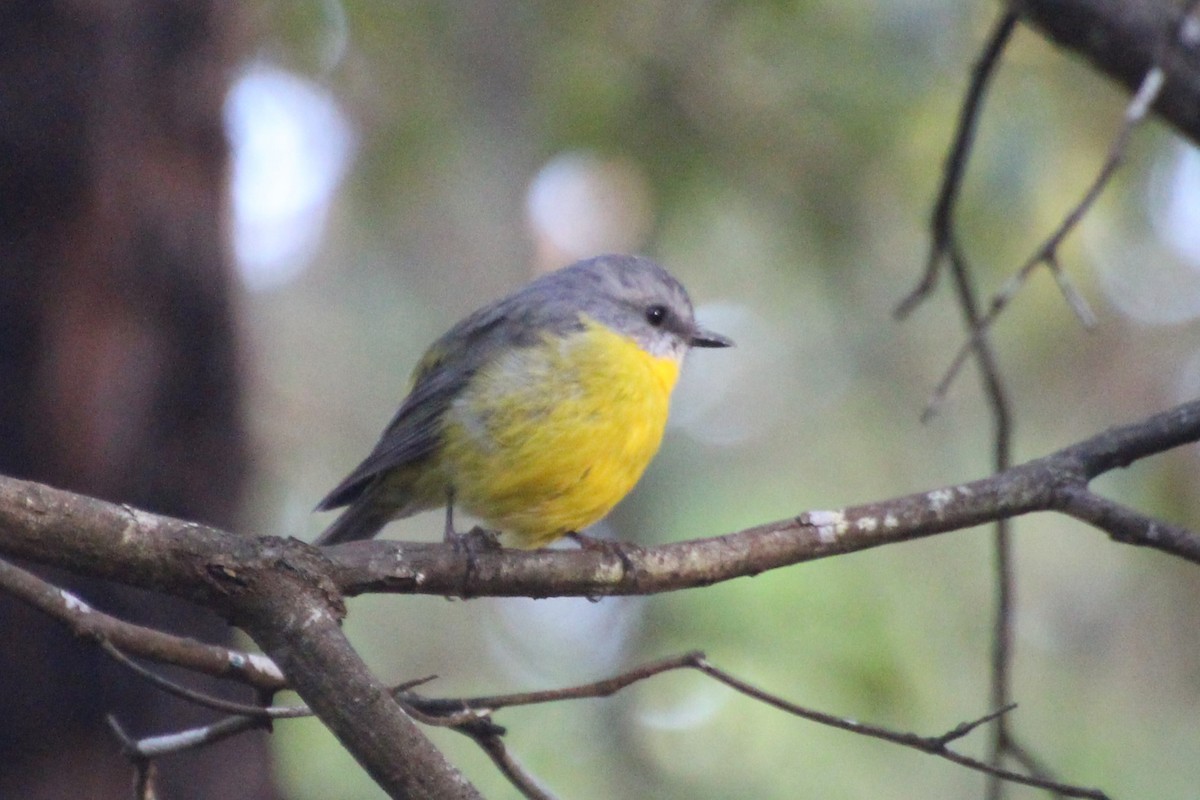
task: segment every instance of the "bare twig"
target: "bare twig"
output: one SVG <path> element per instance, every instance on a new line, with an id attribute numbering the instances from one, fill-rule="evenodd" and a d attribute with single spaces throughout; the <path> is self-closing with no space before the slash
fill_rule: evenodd
<path id="1" fill-rule="evenodd" d="M 140 761 L 148 762 L 163 756 L 176 754 L 208 745 L 247 731 L 261 728 L 263 724 L 259 719 L 240 715 L 228 717 L 215 723 L 170 734 L 134 739 L 125 734 L 113 716 L 109 715 L 107 720 L 121 741 L 124 754 L 136 763 Z"/>
<path id="2" fill-rule="evenodd" d="M 991 299 L 988 309 L 968 340 L 959 349 L 928 402 L 927 413 L 932 413 L 944 400 L 952 383 L 980 339 L 1009 304 L 1034 270 L 1041 265 L 1048 266 L 1068 303 L 1086 326 L 1094 319 L 1094 315 L 1067 281 L 1058 263 L 1058 249 L 1067 235 L 1072 232 L 1106 187 L 1125 159 L 1129 142 L 1135 130 L 1145 120 L 1163 88 L 1166 73 L 1163 64 L 1171 52 L 1198 22 L 1196 16 L 1197 0 L 1189 0 L 1180 17 L 1164 36 L 1157 57 L 1146 72 L 1137 90 L 1126 108 L 1120 128 L 1099 171 L 1079 201 L 1072 207 L 1053 231 L 1033 252 L 1004 286 Z"/>
<path id="3" fill-rule="evenodd" d="M 1020 743 L 1011 733 L 1007 733 L 1005 743 L 1004 754 L 1015 761 L 1019 765 L 1023 767 L 1028 774 L 1041 778 L 1049 782 L 1054 782 L 1058 780 L 1050 769 L 1037 757 Z M 1064 796 L 1058 792 L 1052 792 L 1052 795 L 1056 800 Z"/>
<path id="4" fill-rule="evenodd" d="M 1014 12 L 1005 9 L 1001 14 L 973 70 L 964 102 L 960 107 L 957 129 L 945 163 L 942 180 L 931 221 L 932 241 L 924 272 L 917 286 L 895 309 L 896 317 L 902 319 L 927 297 L 935 285 L 942 261 L 947 254 L 956 248 L 954 214 L 988 85 L 999 63 L 1000 57 L 1015 28 L 1018 18 Z"/>
<path id="5" fill-rule="evenodd" d="M 486 718 L 493 712 L 502 708 L 577 699 L 607 697 L 634 683 L 670 670 L 693 668 L 703 659 L 703 653 L 692 652 L 644 664 L 610 678 L 585 684 L 552 690 L 468 698 L 427 698 L 410 691 L 411 683 L 392 691 L 414 718 L 429 724 L 451 727 L 475 741 L 488 755 L 500 770 L 526 798 L 540 800 L 553 798 L 510 754 L 500 738 L 505 730 Z"/>
<path id="6" fill-rule="evenodd" d="M 426 725 L 456 729 L 462 732 L 470 731 L 479 732 L 483 735 L 502 735 L 506 731 L 488 718 L 490 711 L 466 708 L 455 711 L 434 714 L 428 713 L 418 704 L 410 702 L 400 693 L 393 692 L 403 709 L 415 720 Z"/>
<path id="7" fill-rule="evenodd" d="M 508 695 L 455 699 L 430 699 L 406 694 L 406 701 L 433 714 L 473 709 L 487 711 L 505 707 L 587 698 L 606 697 L 632 684 L 671 670 L 694 669 L 753 699 L 789 713 L 817 723 L 901 745 L 944 758 L 971 769 L 1010 781 L 1063 793 L 1065 796 L 1103 799 L 1106 795 L 1098 790 L 1074 786 L 1001 769 L 949 750 L 949 744 L 967 735 L 981 725 L 996 720 L 1016 706 L 1010 704 L 974 720 L 963 723 L 940 735 L 929 737 L 895 731 L 805 708 L 752 685 L 711 664 L 700 651 L 694 651 L 645 664 L 607 679 L 568 688 Z"/>
<path id="8" fill-rule="evenodd" d="M 990 668 L 990 703 L 993 708 L 1007 707 L 1011 699 L 1010 680 L 1015 572 L 1011 552 L 1011 519 L 1001 518 L 995 521 L 993 539 L 995 591 Z M 975 353 L 980 370 L 983 391 L 992 413 L 993 423 L 993 465 L 998 474 L 1011 467 L 1012 420 L 1007 394 L 991 344 L 986 335 L 979 338 Z M 954 239 L 950 253 L 951 272 L 957 296 L 968 330 L 976 330 L 979 322 L 977 296 L 965 258 Z M 998 768 L 1002 766 L 1002 755 L 1009 737 L 1007 716 L 999 716 L 992 730 L 989 764 Z M 988 790 L 993 800 L 1000 792 L 1001 781 L 998 775 L 989 775 Z"/>
<path id="9" fill-rule="evenodd" d="M 94 641 L 107 641 L 125 653 L 161 663 L 170 664 L 215 677 L 243 682 L 261 691 L 273 692 L 286 688 L 286 681 L 278 668 L 268 657 L 200 642 L 120 620 L 92 607 L 77 595 L 54 586 L 28 571 L 8 562 L 0 561 L 0 589 L 67 625 L 77 637 Z"/>
<path id="10" fill-rule="evenodd" d="M 966 736 L 982 725 L 994 722 L 1004 718 L 1010 712 L 1017 708 L 1017 703 L 1010 703 L 976 719 L 961 723 L 956 727 L 937 737 L 930 737 L 930 741 L 935 742 L 941 745 L 946 745 Z"/>
<path id="11" fill-rule="evenodd" d="M 633 684 L 666 672 L 681 669 L 694 669 L 748 697 L 788 713 L 817 723 L 911 748 L 949 760 L 962 766 L 1005 780 L 1061 793 L 1065 796 L 1104 800 L 1105 794 L 1098 790 L 1066 784 L 1035 775 L 1023 775 L 956 753 L 948 748 L 949 744 L 966 736 L 980 726 L 997 720 L 1016 707 L 1009 704 L 936 736 L 921 736 L 889 729 L 840 717 L 800 706 L 750 684 L 711 664 L 700 651 L 687 653 L 644 664 L 609 678 L 585 684 L 557 689 L 515 694 L 466 698 L 426 698 L 407 691 L 399 694 L 405 704 L 419 709 L 432 716 L 460 717 L 464 712 L 486 714 L 501 708 L 588 698 L 607 697 Z M 510 763 L 498 736 L 466 729 L 462 731 L 479 743 L 527 797 L 548 797 L 534 784 L 527 789 L 524 774 L 514 779 L 506 765 Z"/>
<path id="12" fill-rule="evenodd" d="M 1069 490 L 1082 490 L 1099 474 L 1200 439 L 1200 401 L 1195 401 L 1100 434 L 1057 452 L 980 480 L 836 510 L 812 511 L 721 536 L 643 547 L 626 545 L 623 559 L 599 550 L 479 551 L 468 591 L 477 596 L 590 596 L 648 594 L 705 585 L 798 563 L 960 529 L 1036 511 L 1068 511 L 1073 502 Z M 311 582 L 323 596 L 383 592 L 447 595 L 463 589 L 463 559 L 451 548 L 439 543 L 384 541 L 354 542 L 318 550 L 295 540 L 240 536 L 139 511 L 135 523 L 121 507 L 30 482 L 0 477 L 0 553 L 47 563 L 81 573 L 188 598 L 230 614 L 233 601 L 252 596 L 262 583 L 286 578 Z M 1122 530 L 1121 539 L 1200 564 L 1200 536 L 1180 528 L 1167 538 L 1148 525 L 1141 530 Z"/>
<path id="13" fill-rule="evenodd" d="M 996 523 L 993 542 L 996 601 L 993 616 L 990 668 L 990 698 L 994 707 L 1003 707 L 1011 697 L 1011 678 L 1013 623 L 1012 599 L 1015 594 L 1015 575 L 1012 556 L 1010 520 L 1001 520 Z M 1002 716 L 994 727 L 989 748 L 988 764 L 999 770 L 1011 740 L 1007 720 Z M 989 799 L 998 800 L 1000 793 L 1000 776 L 991 772 L 986 789 Z"/>
<path id="14" fill-rule="evenodd" d="M 138 751 L 137 742 L 127 735 L 114 716 L 109 715 L 106 719 L 122 747 L 122 752 L 135 768 L 134 794 L 135 800 L 154 800 L 158 797 L 156 789 L 157 772 L 152 759 L 143 755 Z"/>
<path id="15" fill-rule="evenodd" d="M 228 700 L 191 689 L 159 675 L 143 667 L 129 657 L 109 641 L 101 639 L 98 644 L 109 656 L 144 679 L 163 691 L 198 705 L 227 713 L 245 716 L 262 721 L 308 716 L 312 713 L 304 706 L 279 707 L 273 706 L 255 706 Z"/>
<path id="16" fill-rule="evenodd" d="M 491 759 L 503 775 L 529 800 L 555 800 L 555 796 L 542 787 L 533 776 L 528 773 L 508 751 L 499 735 L 478 733 L 466 730 L 467 735 L 475 741 Z"/>
<path id="17" fill-rule="evenodd" d="M 931 247 L 925 275 L 918 287 L 897 309 L 902 316 L 929 292 L 941 261 L 948 260 L 958 301 L 969 334 L 981 328 L 977 294 L 970 277 L 971 273 L 959 242 L 955 222 L 955 212 L 987 85 L 1016 26 L 1018 15 L 1007 9 L 999 17 L 972 72 L 972 78 L 960 109 L 958 125 L 947 159 L 942 182 L 931 220 Z M 1010 519 L 996 520 L 994 532 L 994 565 L 996 602 L 994 614 L 990 675 L 992 708 L 1006 708 L 1011 698 L 1009 671 L 1011 661 L 1013 573 L 1011 554 Z M 994 467 L 999 474 L 1011 466 L 1011 441 L 1012 423 L 1007 396 L 996 359 L 985 333 L 974 338 L 974 352 L 993 419 Z M 999 715 L 992 729 L 989 763 L 996 768 L 1000 768 L 1005 743 L 1008 739 L 1007 717 Z M 991 774 L 988 785 L 989 795 L 999 794 L 1001 782 L 999 776 Z M 928 405 L 922 419 L 927 422 L 934 409 Z"/>
<path id="18" fill-rule="evenodd" d="M 1140 0 L 1136 2 L 1113 2 L 1109 0 L 1073 0 L 1068 5 L 1059 0 L 1006 0 L 1005 4 L 1021 14 L 1022 23 L 1062 47 L 1083 57 L 1097 70 L 1115 79 L 1132 94 L 1137 91 L 1149 69 L 1157 64 L 1166 67 L 1167 81 L 1155 104 L 1154 112 L 1162 120 L 1173 125 L 1180 134 L 1200 145 L 1200 54 L 1197 50 L 1196 26 L 1187 22 L 1187 7 L 1178 0 Z M 1181 47 L 1177 47 L 1164 59 L 1162 54 L 1163 31 L 1172 29 L 1183 18 Z"/>
<path id="19" fill-rule="evenodd" d="M 814 511 L 724 536 L 644 548 L 628 545 L 619 556 L 602 550 L 481 551 L 466 584 L 461 556 L 451 545 L 377 541 L 353 543 L 319 550 L 293 540 L 243 537 L 14 479 L 0 478 L 0 553 L 52 564 L 84 574 L 175 594 L 210 606 L 243 624 L 283 669 L 303 697 L 389 792 L 402 796 L 423 771 L 424 760 L 396 763 L 396 747 L 422 747 L 401 722 L 412 725 L 399 703 L 370 675 L 337 626 L 341 592 L 383 591 L 442 594 L 464 591 L 474 595 L 570 595 L 645 594 L 713 583 L 787 565 L 972 526 L 1033 511 L 1055 510 L 1097 522 L 1115 538 L 1200 563 L 1200 538 L 1190 531 L 1114 510 L 1087 490 L 1088 482 L 1100 474 L 1200 438 L 1200 400 L 1109 431 L 1050 455 L 973 482 L 834 511 Z M 475 796 L 473 789 L 438 761 L 438 794 L 418 791 L 417 796 Z"/>
<path id="20" fill-rule="evenodd" d="M 1090 329 L 1098 326 L 1098 319 L 1096 315 L 1063 270 L 1055 252 L 1048 255 L 1045 263 L 1049 268 L 1063 297 L 1083 327 Z"/>
<path id="21" fill-rule="evenodd" d="M 574 699 L 607 697 L 634 683 L 671 670 L 693 668 L 705 658 L 701 651 L 692 651 L 680 655 L 666 658 L 644 664 L 609 678 L 585 684 L 557 689 L 530 692 L 456 699 L 444 699 L 426 698 L 407 691 L 400 696 L 404 701 L 430 714 L 437 715 L 450 714 L 463 711 L 488 712 L 508 707 L 520 706 Z"/>
<path id="22" fill-rule="evenodd" d="M 81 545 L 81 561 L 96 564 L 104 561 L 104 547 L 86 533 L 100 514 L 108 527 L 108 543 L 133 556 L 137 565 L 128 563 L 105 576 L 129 584 L 147 583 L 202 603 L 232 618 L 257 641 L 288 678 L 289 683 L 316 712 L 378 784 L 393 797 L 477 799 L 478 791 L 449 763 L 377 681 L 348 642 L 339 625 L 342 604 L 338 592 L 322 571 L 328 564 L 310 547 L 267 539 L 253 539 L 64 492 L 45 489 L 55 494 L 49 507 L 39 505 L 39 489 L 17 501 L 30 516 L 27 520 L 58 518 L 64 538 Z M 14 535 L 30 544 L 48 530 L 19 532 L 6 512 L 0 512 L 0 540 Z M 0 481 L 0 495 L 11 501 L 5 489 L 14 485 L 7 479 Z M 161 549 L 167 540 L 183 546 L 182 550 Z"/>
<path id="23" fill-rule="evenodd" d="M 1058 792 L 1068 797 L 1089 798 L 1096 800 L 1107 800 L 1107 796 L 1100 790 L 1049 781 L 1036 777 L 1015 773 L 958 753 L 948 748 L 948 743 L 966 735 L 980 725 L 997 718 L 1016 707 L 1011 705 L 996 710 L 976 720 L 964 723 L 939 736 L 925 737 L 910 733 L 895 732 L 884 728 L 826 714 L 797 705 L 744 682 L 704 661 L 696 668 L 737 691 L 786 712 L 818 723 L 894 743 L 940 757 L 973 770 L 1013 782 Z"/>
<path id="24" fill-rule="evenodd" d="M 979 330 L 980 318 L 976 293 L 970 278 L 970 270 L 958 240 L 955 214 L 987 87 L 1017 23 L 1017 15 L 1009 9 L 1001 13 L 972 71 L 972 76 L 960 109 L 956 131 L 945 164 L 942 181 L 931 219 L 931 245 L 925 273 L 918 286 L 897 308 L 897 316 L 901 318 L 927 296 L 934 284 L 942 261 L 948 261 L 954 281 L 956 295 L 969 332 Z M 1009 519 L 998 519 L 995 526 L 994 540 L 996 593 L 991 663 L 991 705 L 995 708 L 1006 707 L 1010 697 L 1011 605 L 1014 577 L 1011 565 Z M 986 334 L 973 338 L 975 355 L 993 418 L 994 466 L 998 473 L 1011 466 L 1011 416 L 1006 393 L 995 357 Z M 993 729 L 990 764 L 998 768 L 1007 733 L 1007 719 L 999 716 Z M 999 779 L 993 776 L 988 786 L 998 791 Z M 927 407 L 922 420 L 929 421 L 933 407 Z"/>
<path id="25" fill-rule="evenodd" d="M 1159 520 L 1085 490 L 1075 489 L 1064 492 L 1062 512 L 1107 532 L 1114 541 L 1129 543 L 1160 542 L 1170 548 L 1174 543 L 1190 541 L 1196 535 L 1181 526 Z"/>
<path id="26" fill-rule="evenodd" d="M 923 418 L 933 416 L 970 352 L 977 356 L 995 419 L 996 471 L 1001 472 L 1009 467 L 1011 426 L 1005 397 L 987 339 L 987 329 L 1037 264 L 1046 264 L 1071 308 L 1087 328 L 1095 324 L 1095 316 L 1065 275 L 1058 260 L 1058 245 L 1088 210 L 1119 165 L 1134 127 L 1144 118 L 1161 89 L 1163 73 L 1160 67 L 1169 48 L 1198 28 L 1192 0 L 1177 25 L 1178 35 L 1169 36 L 1125 114 L 1125 122 L 1102 170 L 1082 200 L 997 297 L 985 319 L 980 319 L 954 226 L 954 213 L 987 81 L 1017 20 L 1012 10 L 1003 12 L 975 67 L 971 84 L 961 107 L 958 128 L 949 154 L 932 220 L 931 249 L 926 271 L 919 285 L 897 309 L 901 316 L 927 295 L 934 282 L 941 260 L 947 259 L 957 280 L 959 303 L 969 324 L 970 339 L 959 353 L 928 404 Z M 998 520 L 995 535 L 996 605 L 991 664 L 991 695 L 994 708 L 1008 703 L 1011 654 L 1011 600 L 1013 588 L 1008 520 Z M 1081 490 L 1071 508 L 1119 539 L 1129 530 L 1148 532 L 1153 521 L 1132 514 L 1115 514 L 1111 503 Z M 998 768 L 1006 754 L 1017 755 L 1018 750 L 1004 717 L 994 725 L 989 762 Z M 993 800 L 1001 797 L 1001 781 L 993 775 L 988 784 L 987 796 Z"/>

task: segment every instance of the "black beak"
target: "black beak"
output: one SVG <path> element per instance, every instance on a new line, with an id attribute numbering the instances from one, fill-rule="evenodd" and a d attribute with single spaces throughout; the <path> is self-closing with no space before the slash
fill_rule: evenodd
<path id="1" fill-rule="evenodd" d="M 720 334 L 699 328 L 697 328 L 693 331 L 689 346 L 695 347 L 716 348 L 730 347 L 734 345 L 733 340 Z"/>

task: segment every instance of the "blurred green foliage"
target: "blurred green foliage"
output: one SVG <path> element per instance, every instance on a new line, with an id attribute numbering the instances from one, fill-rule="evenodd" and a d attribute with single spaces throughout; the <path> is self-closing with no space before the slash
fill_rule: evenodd
<path id="1" fill-rule="evenodd" d="M 677 400 L 682 417 L 644 481 L 609 520 L 616 536 L 648 542 L 717 534 L 775 518 L 972 479 L 990 471 L 990 421 L 971 370 L 961 376 L 942 415 L 925 427 L 917 421 L 925 399 L 964 336 L 946 287 L 902 325 L 890 313 L 924 267 L 927 219 L 966 77 L 996 8 L 940 0 L 621 3 L 264 3 L 255 5 L 254 57 L 294 71 L 330 91 L 356 130 L 359 146 L 315 263 L 291 284 L 245 298 L 262 474 L 253 523 L 262 532 L 311 536 L 326 522 L 308 509 L 375 442 L 424 346 L 462 315 L 527 279 L 536 257 L 524 196 L 539 168 L 560 152 L 589 151 L 635 163 L 651 191 L 654 220 L 642 249 L 664 261 L 689 287 L 702 313 L 724 314 L 737 350 L 695 354 Z M 816 563 L 696 591 L 632 601 L 600 614 L 577 602 L 446 602 L 438 598 L 376 597 L 353 600 L 347 627 L 381 677 L 396 682 L 435 672 L 434 693 L 494 692 L 579 683 L 652 658 L 698 647 L 735 674 L 802 704 L 907 730 L 934 734 L 986 712 L 992 586 L 990 533 L 982 529 Z M 1077 524 L 1048 515 L 1017 521 L 1016 733 L 1062 779 L 1102 787 L 1116 797 L 1191 798 L 1200 782 L 1198 587 L 1194 569 L 1116 545 Z M 610 699 L 502 713 L 514 754 L 563 798 L 907 798 L 980 796 L 982 778 L 944 762 L 785 716 L 692 675 L 664 675 Z M 1097 331 L 1082 332 L 1047 276 L 1038 274 L 994 330 L 1016 417 L 1016 458 L 1025 459 L 1180 401 L 1198 326 L 1132 323 L 1112 308 L 1095 280 L 1093 234 L 1121 224 L 1149 237 L 1144 201 L 1151 168 L 1174 145 L 1154 127 L 1139 135 L 1128 167 L 1063 254 L 1066 267 L 1102 317 Z M 1020 30 L 990 97 L 959 216 L 982 291 L 994 292 L 1075 200 L 1097 169 L 1123 110 L 1123 96 L 1070 57 Z M 279 759 L 293 798 L 375 798 L 381 794 L 316 722 L 278 724 Z M 1104 480 L 1105 491 L 1144 509 L 1197 525 L 1196 454 L 1192 448 Z M 451 733 L 433 734 L 490 798 L 515 794 L 474 746 Z M 427 515 L 392 526 L 394 536 L 434 539 L 441 523 Z M 961 743 L 967 752 L 984 753 L 985 732 Z M 1155 262 L 1138 264 L 1146 283 L 1155 281 Z M 1009 799 L 1042 796 L 1014 786 Z"/>

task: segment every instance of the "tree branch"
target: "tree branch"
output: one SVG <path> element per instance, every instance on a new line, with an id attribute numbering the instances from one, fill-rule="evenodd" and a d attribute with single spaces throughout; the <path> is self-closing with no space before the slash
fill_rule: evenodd
<path id="1" fill-rule="evenodd" d="M 444 544 L 378 541 L 349 543 L 319 550 L 293 539 L 243 537 L 14 479 L 0 478 L 0 553 L 191 599 L 225 614 L 236 623 L 256 626 L 250 633 L 263 644 L 266 609 L 247 619 L 247 604 L 289 579 L 306 592 L 303 604 L 274 610 L 294 616 L 298 607 L 321 617 L 319 626 L 336 625 L 338 596 L 382 592 L 475 596 L 589 596 L 654 593 L 706 585 L 792 564 L 922 537 L 1036 511 L 1056 510 L 1078 515 L 1080 493 L 1099 474 L 1200 438 L 1200 400 L 1126 426 L 1115 428 L 1053 454 L 968 483 L 832 511 L 813 511 L 726 535 L 647 548 L 622 544 L 619 554 L 604 550 L 478 550 L 469 561 Z M 1122 526 L 1120 541 L 1150 547 L 1200 564 L 1200 536 L 1178 527 L 1165 537 L 1163 524 L 1146 520 L 1145 527 Z M 296 677 L 264 646 L 293 682 Z M 294 620 L 289 628 L 294 635 L 302 625 Z"/>
<path id="2" fill-rule="evenodd" d="M 264 692 L 274 692 L 286 687 L 286 681 L 276 665 L 265 657 L 173 635 L 115 618 L 92 607 L 76 595 L 52 585 L 30 572 L 0 559 L 0 589 L 66 624 L 76 636 L 87 640 L 108 642 L 123 653 L 162 663 L 174 665 L 217 678 L 236 680 Z"/>
<path id="3" fill-rule="evenodd" d="M 1016 707 L 1010 704 L 935 736 L 927 736 L 894 730 L 833 715 L 799 705 L 749 683 L 714 665 L 699 650 L 687 653 L 647 663 L 606 679 L 561 689 L 495 696 L 453 699 L 431 699 L 412 693 L 404 693 L 404 697 L 415 706 L 434 714 L 459 715 L 469 710 L 486 715 L 500 708 L 573 699 L 607 697 L 633 684 L 670 671 L 686 669 L 695 670 L 747 697 L 794 716 L 816 723 L 918 750 L 1002 780 L 1050 790 L 1062 796 L 1108 800 L 1101 790 L 1058 782 L 1039 775 L 1025 775 L 988 764 L 950 749 L 949 744 L 965 737 L 982 725 L 997 721 Z M 495 733 L 479 736 L 464 731 L 487 749 L 483 739 L 490 739 L 502 747 Z M 515 780 L 527 797 L 546 797 L 536 785 L 529 792 Z"/>
<path id="4" fill-rule="evenodd" d="M 182 597 L 210 607 L 249 633 L 286 675 L 288 682 L 390 796 L 420 798 L 473 798 L 479 796 L 424 735 L 351 649 L 338 624 L 343 610 L 337 587 L 326 578 L 328 563 L 315 548 L 293 541 L 250 538 L 22 481 L 0 479 L 0 549 L 9 554 L 58 565 L 69 570 Z M 63 547 L 57 558 L 54 542 Z"/>
<path id="5" fill-rule="evenodd" d="M 384 789 L 396 797 L 477 797 L 475 791 L 419 731 L 398 700 L 375 679 L 347 642 L 339 625 L 343 595 L 369 591 L 514 596 L 645 594 L 699 586 L 831 555 L 871 548 L 1039 510 L 1058 510 L 1099 525 L 1123 542 L 1152 547 L 1200 564 L 1200 536 L 1118 507 L 1088 492 L 1087 484 L 1095 476 L 1200 438 L 1200 400 L 1090 438 L 1045 457 L 969 483 L 833 511 L 815 511 L 719 537 L 644 548 L 622 544 L 610 549 L 520 551 L 482 549 L 466 559 L 450 545 L 391 542 L 359 542 L 319 549 L 293 539 L 249 538 L 12 478 L 0 478 L 0 553 L 186 598 L 208 606 L 248 632 L 281 669 L 291 685 Z"/>
<path id="6" fill-rule="evenodd" d="M 1160 57 L 1164 32 L 1176 29 L 1185 12 L 1181 3 L 1170 0 L 1018 0 L 1007 0 L 1007 5 L 1026 22 L 1060 45 L 1081 55 L 1100 71 L 1134 92 Z M 1200 144 L 1200 31 L 1186 25 L 1181 31 L 1179 46 L 1172 48 L 1161 63 L 1167 80 L 1152 106 L 1157 114 L 1194 142 Z"/>
<path id="7" fill-rule="evenodd" d="M 1189 0 L 1182 10 L 1179 19 L 1159 33 L 1154 58 L 1138 84 L 1136 93 L 1127 106 L 1121 126 L 1100 169 L 1080 199 L 1066 214 L 1050 235 L 1042 241 L 1016 272 L 991 299 L 986 313 L 973 324 L 970 338 L 960 348 L 932 395 L 926 412 L 927 416 L 940 405 L 961 368 L 977 349 L 995 321 L 1014 299 L 1034 271 L 1042 264 L 1049 268 L 1065 298 L 1085 327 L 1095 326 L 1095 315 L 1068 280 L 1058 260 L 1058 251 L 1065 237 L 1074 230 L 1102 193 L 1124 161 L 1128 145 L 1137 127 L 1143 123 L 1150 109 L 1163 92 L 1166 72 L 1164 64 L 1169 64 L 1173 53 L 1200 40 L 1200 18 L 1196 17 L 1197 0 Z M 948 168 L 945 179 L 961 179 L 961 173 Z M 953 199 L 953 194 L 944 183 L 940 198 Z M 978 102 L 978 96 L 968 94 L 967 103 Z M 935 215 L 935 221 L 950 218 L 948 213 L 944 216 Z M 935 255 L 939 238 L 935 231 Z M 923 287 L 929 280 L 928 275 L 922 282 Z M 946 242 L 954 243 L 947 235 Z"/>
<path id="8" fill-rule="evenodd" d="M 163 691 L 191 703 L 207 708 L 227 713 L 249 717 L 259 721 L 264 727 L 268 727 L 269 721 L 274 719 L 304 717 L 312 714 L 306 706 L 279 706 L 253 705 L 232 701 L 190 688 L 158 674 L 139 664 L 106 639 L 101 639 L 98 644 L 104 652 L 116 661 L 149 683 Z"/>
<path id="9" fill-rule="evenodd" d="M 329 586 L 322 573 L 310 571 L 312 548 L 301 554 L 296 546 L 285 543 L 278 558 L 257 562 L 249 569 L 225 568 L 223 579 L 232 582 L 239 601 L 234 606 L 231 621 L 244 629 L 278 664 L 297 693 L 382 788 L 395 798 L 480 798 L 479 794 L 433 745 L 352 648 L 340 626 L 341 600 L 329 594 Z"/>
<path id="10" fill-rule="evenodd" d="M 1088 439 L 1051 455 L 969 483 L 833 511 L 815 511 L 719 537 L 644 548 L 624 544 L 613 550 L 478 551 L 466 560 L 451 545 L 361 541 L 320 550 L 293 539 L 244 537 L 15 479 L 0 478 L 0 553 L 186 598 L 208 606 L 247 631 L 280 668 L 292 686 L 384 789 L 396 797 L 477 797 L 476 792 L 444 758 L 353 651 L 339 627 L 342 594 L 383 591 L 471 596 L 480 594 L 514 596 L 645 594 L 705 585 L 818 558 L 861 550 L 1040 510 L 1058 510 L 1100 525 L 1121 542 L 1149 546 L 1200 564 L 1200 539 L 1194 533 L 1092 501 L 1086 483 L 1101 473 L 1200 438 L 1200 400 Z"/>
<path id="11" fill-rule="evenodd" d="M 139 769 L 149 765 L 155 759 L 207 746 L 216 742 L 264 726 L 260 719 L 240 715 L 227 717 L 212 724 L 164 735 L 134 739 L 127 734 L 113 715 L 109 715 L 106 720 L 121 743 L 124 755 Z"/>
<path id="12" fill-rule="evenodd" d="M 973 67 L 966 94 L 960 107 L 955 134 L 943 167 L 942 178 L 930 223 L 931 244 L 924 272 L 916 287 L 899 303 L 894 312 L 897 319 L 904 319 L 929 296 L 937 282 L 943 261 L 949 256 L 951 263 L 963 264 L 963 259 L 956 257 L 959 253 L 955 220 L 958 198 L 964 181 L 966 166 L 971 153 L 987 90 L 1000 62 L 1000 58 L 1016 27 L 1017 15 L 1007 10 L 997 20 L 979 57 Z M 975 305 L 973 296 L 969 305 Z"/>

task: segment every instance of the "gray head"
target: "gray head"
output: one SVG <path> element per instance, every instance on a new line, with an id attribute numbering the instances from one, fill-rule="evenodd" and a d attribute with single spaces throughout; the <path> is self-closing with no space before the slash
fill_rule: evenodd
<path id="1" fill-rule="evenodd" d="M 681 358 L 689 347 L 726 347 L 733 344 L 730 339 L 699 327 L 695 322 L 692 304 L 683 286 L 660 265 L 646 257 L 626 255 L 601 255 L 572 265 L 539 278 L 527 286 L 521 294 L 529 293 L 544 304 L 543 308 L 559 320 L 568 315 L 575 317 L 582 314 L 634 339 L 647 351 L 657 356 Z"/>

